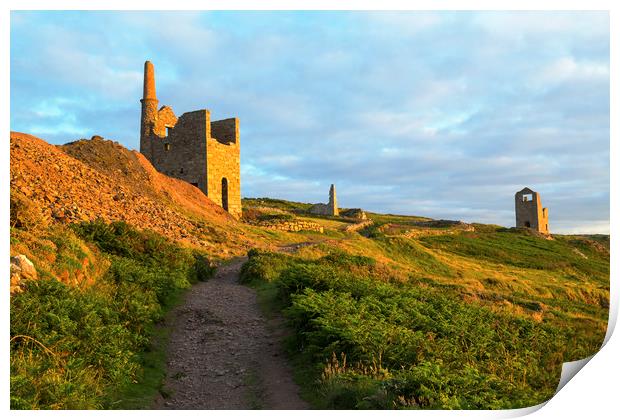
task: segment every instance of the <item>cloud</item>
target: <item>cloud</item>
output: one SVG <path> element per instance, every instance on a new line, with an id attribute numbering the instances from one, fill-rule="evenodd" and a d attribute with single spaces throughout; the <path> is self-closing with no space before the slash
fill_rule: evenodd
<path id="1" fill-rule="evenodd" d="M 60 143 L 98 133 L 137 149 L 143 61 L 150 58 L 155 64 L 159 102 L 170 105 L 179 113 L 209 107 L 215 120 L 237 115 L 241 122 L 243 196 L 270 196 L 311 202 L 326 201 L 329 184 L 336 183 L 341 205 L 380 211 L 513 225 L 513 193 L 527 185 L 540 192 L 551 213 L 551 230 L 608 232 L 609 213 L 609 15 L 604 12 L 60 12 L 13 12 L 11 30 L 11 126 Z"/>
<path id="2" fill-rule="evenodd" d="M 574 12 L 566 11 L 558 11 L 550 13 L 544 13 L 528 11 L 515 13 L 497 12 L 486 12 L 474 14 L 472 18 L 476 25 L 484 30 L 487 34 L 516 41 L 520 43 L 533 39 L 543 39 L 555 43 L 558 38 L 550 38 L 554 36 L 578 40 L 601 39 L 609 38 L 609 13 L 605 12 L 585 11 Z"/>
<path id="3" fill-rule="evenodd" d="M 564 56 L 552 61 L 540 71 L 540 75 L 536 81 L 540 85 L 544 86 L 561 84 L 569 82 L 576 83 L 592 80 L 595 81 L 600 80 L 603 82 L 609 80 L 609 66 L 603 62 L 596 62 L 584 61 L 578 62 L 573 56 Z"/>

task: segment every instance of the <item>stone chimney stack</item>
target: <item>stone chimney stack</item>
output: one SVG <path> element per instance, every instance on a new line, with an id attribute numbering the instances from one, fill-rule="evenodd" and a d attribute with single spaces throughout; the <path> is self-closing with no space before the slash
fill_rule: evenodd
<path id="1" fill-rule="evenodd" d="M 143 95 L 143 99 L 156 99 L 155 79 L 154 68 L 153 64 L 149 61 L 146 61 L 144 67 L 144 76 Z"/>
<path id="2" fill-rule="evenodd" d="M 338 216 L 339 214 L 338 206 L 337 202 L 335 185 L 333 184 L 332 183 L 330 188 L 329 195 L 329 203 L 328 205 L 331 212 L 334 216 Z"/>
<path id="3" fill-rule="evenodd" d="M 146 61 L 144 67 L 144 74 L 143 97 L 141 100 L 142 105 L 140 139 L 140 152 L 150 160 L 153 158 L 152 145 L 153 128 L 156 122 L 157 116 L 158 101 L 156 97 L 154 65 L 149 61 Z"/>

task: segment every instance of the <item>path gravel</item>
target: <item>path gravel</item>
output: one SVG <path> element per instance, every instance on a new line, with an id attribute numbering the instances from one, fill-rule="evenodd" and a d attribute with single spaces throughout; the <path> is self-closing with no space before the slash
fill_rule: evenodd
<path id="1" fill-rule="evenodd" d="M 262 314 L 257 302 L 257 296 L 254 290 L 238 283 L 240 268 L 246 259 L 238 259 L 230 264 L 219 268 L 215 276 L 207 282 L 197 284 L 187 293 L 185 303 L 176 308 L 171 315 L 172 331 L 168 347 L 167 374 L 163 389 L 166 396 L 160 396 L 155 404 L 155 409 L 309 409 L 308 405 L 299 396 L 299 389 L 292 379 L 292 374 L 280 344 L 283 333 L 280 322 L 276 320 L 268 321 Z"/>

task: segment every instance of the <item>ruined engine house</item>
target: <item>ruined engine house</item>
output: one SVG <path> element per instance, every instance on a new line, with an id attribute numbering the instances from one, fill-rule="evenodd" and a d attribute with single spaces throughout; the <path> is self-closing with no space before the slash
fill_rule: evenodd
<path id="1" fill-rule="evenodd" d="M 548 219 L 548 208 L 542 208 L 540 194 L 527 187 L 515 194 L 515 202 L 516 224 L 516 228 L 530 228 L 545 234 L 549 234 Z"/>
<path id="2" fill-rule="evenodd" d="M 177 117 L 171 107 L 165 105 L 158 109 L 159 103 L 156 95 L 154 66 L 150 61 L 146 61 L 144 67 L 144 76 L 140 136 L 140 151 L 153 165 L 158 171 L 170 176 L 181 179 L 197 187 L 213 201 L 237 218 L 241 217 L 239 118 L 232 118 L 216 121 L 211 121 L 209 110 L 205 109 L 187 112 Z"/>

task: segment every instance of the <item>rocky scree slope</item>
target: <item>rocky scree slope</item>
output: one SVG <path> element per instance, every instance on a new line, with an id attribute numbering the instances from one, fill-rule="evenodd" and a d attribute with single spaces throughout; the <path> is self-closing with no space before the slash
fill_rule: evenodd
<path id="1" fill-rule="evenodd" d="M 73 223 L 100 218 L 107 222 L 122 220 L 140 229 L 149 229 L 175 240 L 200 247 L 212 255 L 222 257 L 242 254 L 256 243 L 244 233 L 242 226 L 196 188 L 186 182 L 166 176 L 156 171 L 144 156 L 137 152 L 128 150 L 119 144 L 108 140 L 97 139 L 76 141 L 62 146 L 50 145 L 43 140 L 24 133 L 11 132 L 10 145 L 10 172 L 11 206 L 26 203 L 38 212 L 38 217 L 43 224 L 58 223 Z"/>

